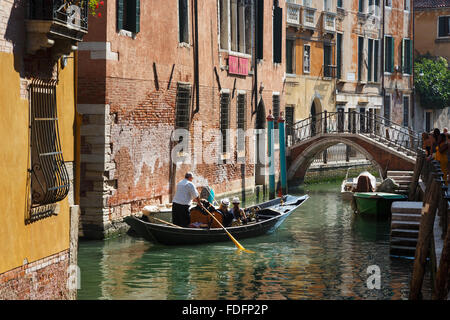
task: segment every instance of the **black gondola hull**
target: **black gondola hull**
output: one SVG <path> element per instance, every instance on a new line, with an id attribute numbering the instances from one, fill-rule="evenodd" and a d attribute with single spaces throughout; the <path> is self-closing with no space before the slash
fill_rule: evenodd
<path id="1" fill-rule="evenodd" d="M 184 245 L 205 243 L 229 241 L 230 239 L 226 232 L 221 228 L 213 228 L 209 229 L 197 228 L 179 228 L 168 225 L 147 222 L 133 216 L 125 218 L 125 222 L 140 236 L 150 241 L 154 241 L 168 245 Z M 257 205 L 263 209 L 269 209 L 278 214 L 268 219 L 246 225 L 227 228 L 228 232 L 237 239 L 251 238 L 272 232 L 277 229 L 286 218 L 297 208 L 306 201 L 309 197 L 306 195 L 301 197 L 285 196 L 285 203 L 281 205 L 280 198 Z"/>

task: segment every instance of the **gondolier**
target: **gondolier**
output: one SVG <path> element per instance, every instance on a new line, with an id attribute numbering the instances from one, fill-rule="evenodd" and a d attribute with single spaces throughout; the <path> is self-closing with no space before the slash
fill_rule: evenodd
<path id="1" fill-rule="evenodd" d="M 189 208 L 192 200 L 197 201 L 195 202 L 200 203 L 199 194 L 195 186 L 192 181 L 193 179 L 193 175 L 191 172 L 187 172 L 184 179 L 177 184 L 177 188 L 175 196 L 173 199 L 172 210 L 172 221 L 173 223 L 182 227 L 187 227 L 190 223 Z"/>

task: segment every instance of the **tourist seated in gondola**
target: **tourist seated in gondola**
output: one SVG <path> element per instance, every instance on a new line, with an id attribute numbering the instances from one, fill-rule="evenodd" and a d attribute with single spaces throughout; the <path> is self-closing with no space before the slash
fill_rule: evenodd
<path id="1" fill-rule="evenodd" d="M 246 215 L 244 210 L 241 208 L 240 207 L 240 201 L 238 197 L 234 197 L 232 200 L 233 208 L 231 209 L 232 215 L 233 213 L 234 219 L 232 225 L 237 225 L 246 224 L 248 221 L 248 219 Z"/>
<path id="2" fill-rule="evenodd" d="M 231 226 L 233 219 L 233 214 L 231 213 L 229 209 L 229 205 L 230 203 L 228 198 L 224 198 L 223 200 L 222 198 L 219 208 L 216 210 L 220 212 L 223 218 L 223 223 L 224 227 L 228 227 Z"/>

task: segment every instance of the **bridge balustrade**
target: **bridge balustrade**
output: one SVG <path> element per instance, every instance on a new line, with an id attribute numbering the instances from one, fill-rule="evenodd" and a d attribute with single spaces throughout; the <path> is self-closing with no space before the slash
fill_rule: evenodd
<path id="1" fill-rule="evenodd" d="M 287 126 L 287 131 L 291 136 L 288 140 L 289 147 L 290 146 L 322 134 L 345 134 L 360 135 L 377 140 L 385 144 L 389 147 L 396 148 L 404 151 L 410 154 L 415 155 L 418 148 L 422 146 L 420 135 L 409 128 L 395 123 L 370 111 L 365 112 L 349 111 L 340 110 L 336 112 L 329 112 L 325 111 Z"/>

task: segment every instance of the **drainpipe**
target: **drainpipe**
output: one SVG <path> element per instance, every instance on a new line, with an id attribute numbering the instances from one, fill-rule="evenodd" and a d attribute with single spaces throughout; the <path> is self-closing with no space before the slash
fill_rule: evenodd
<path id="1" fill-rule="evenodd" d="M 198 44 L 199 46 L 198 39 L 198 0 L 194 0 L 194 77 L 196 96 L 196 107 L 193 113 L 194 114 L 198 113 L 199 111 L 199 53 Z"/>

